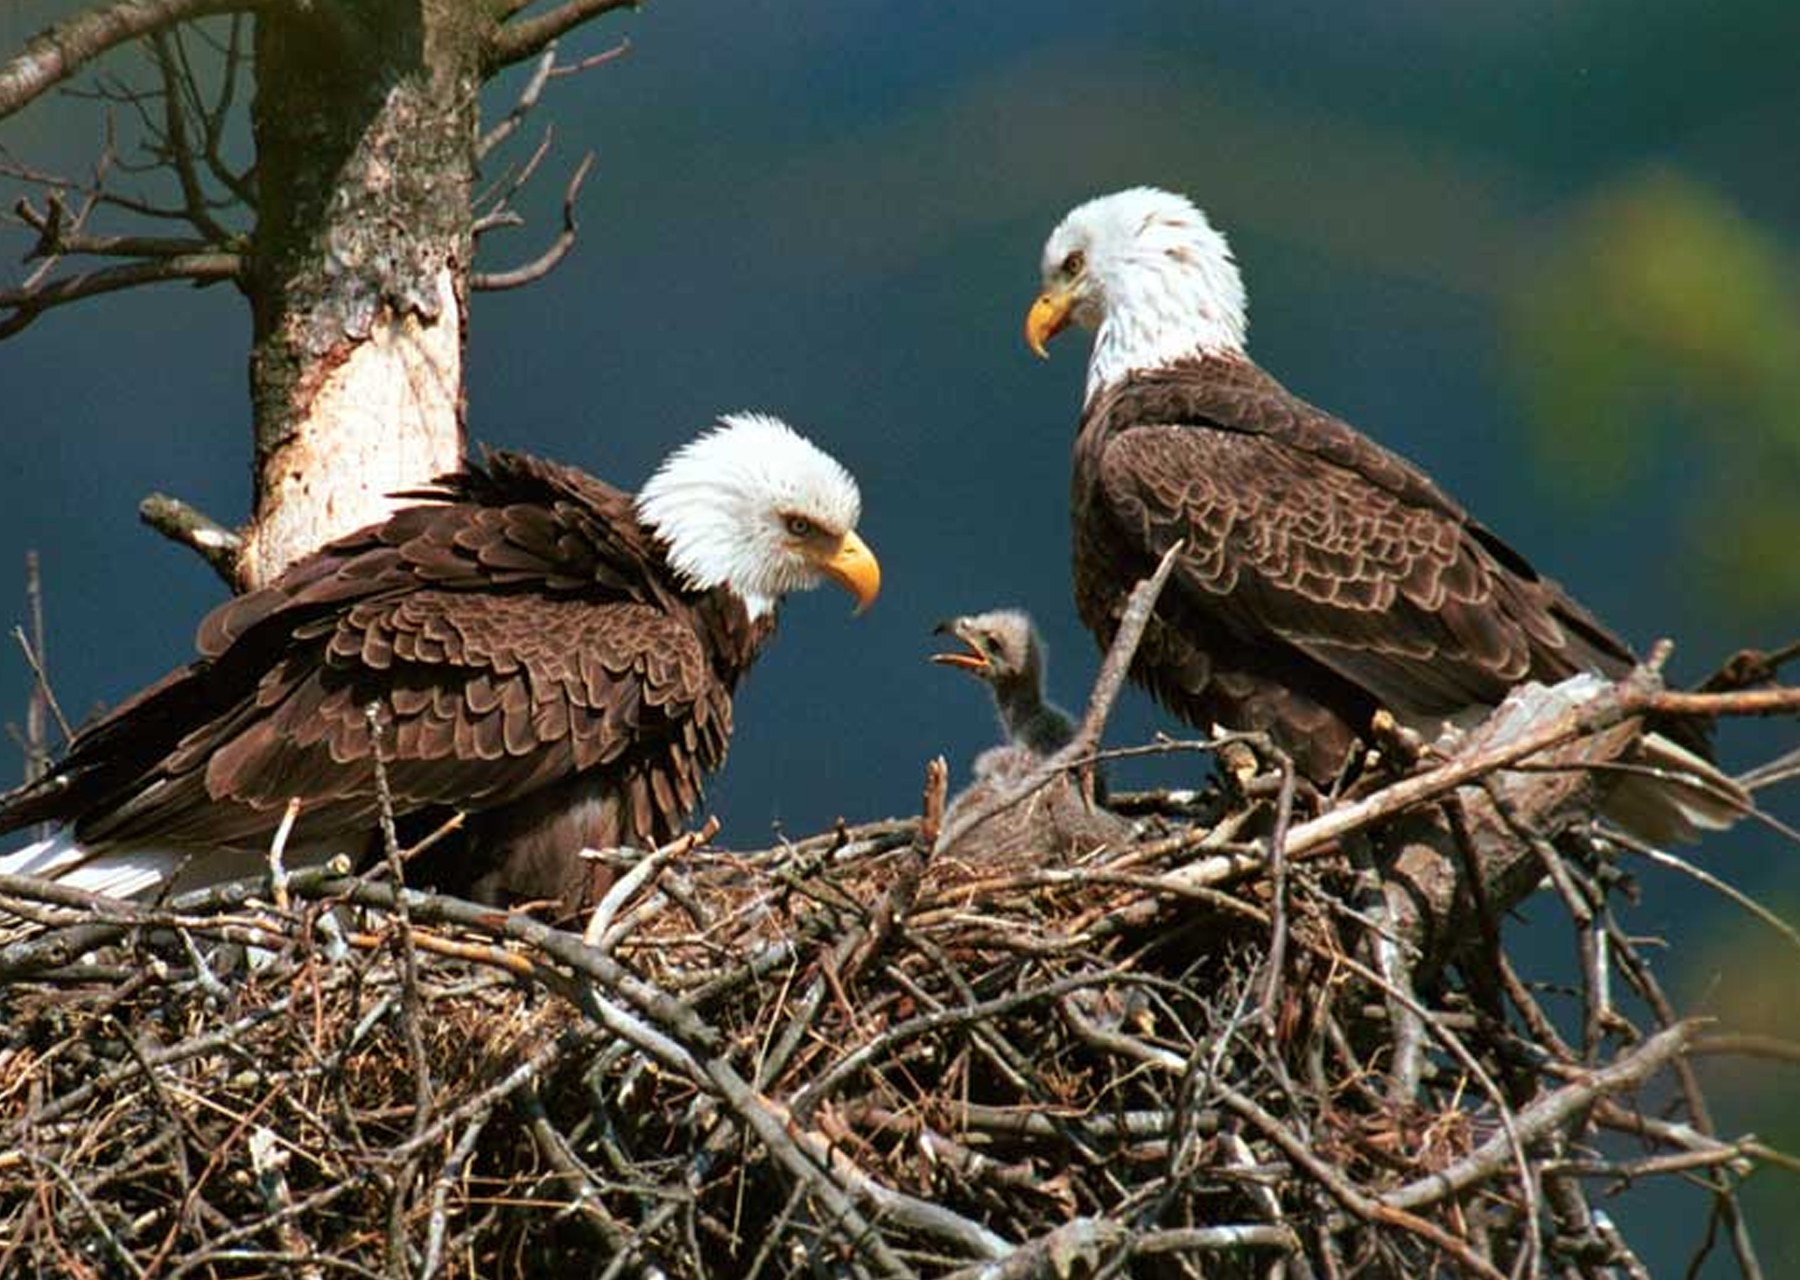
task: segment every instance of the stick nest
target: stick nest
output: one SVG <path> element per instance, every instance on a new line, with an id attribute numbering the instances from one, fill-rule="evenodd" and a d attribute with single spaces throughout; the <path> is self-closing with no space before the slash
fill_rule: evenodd
<path id="1" fill-rule="evenodd" d="M 1635 1255 L 1608 1218 L 1589 1209 L 1582 1175 L 1611 1168 L 1587 1143 L 1596 1128 L 1631 1133 L 1640 1153 L 1712 1179 L 1725 1201 L 1755 1154 L 1706 1135 L 1690 1096 L 1683 1116 L 1639 1112 L 1632 1093 L 1691 1047 L 1696 1029 L 1662 1010 L 1640 1028 L 1593 989 L 1571 1005 L 1589 1024 L 1566 1044 L 1528 983 L 1477 938 L 1429 973 L 1421 950 L 1384 944 L 1380 882 L 1337 853 L 1269 865 L 1282 814 L 1291 786 L 1202 822 L 1167 796 L 1138 797 L 1133 839 L 1093 851 L 968 856 L 932 845 L 936 815 L 840 830 L 757 854 L 674 850 L 640 859 L 582 936 L 466 903 L 325 872 L 295 874 L 277 908 L 266 885 L 217 888 L 160 906 L 59 906 L 51 933 L 0 952 L 12 975 L 0 992 L 0 1273 L 109 1276 L 880 1275 L 1500 1275 L 1517 1263 L 1581 1275 L 1632 1274 Z M 1590 839 L 1558 868 L 1594 905 L 1581 929 L 1613 940 L 1609 973 L 1661 1001 L 1637 944 L 1611 922 L 1619 877 Z"/>

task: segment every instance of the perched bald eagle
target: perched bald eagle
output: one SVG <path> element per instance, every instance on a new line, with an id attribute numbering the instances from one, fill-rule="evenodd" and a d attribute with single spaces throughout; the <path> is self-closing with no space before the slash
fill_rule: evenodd
<path id="1" fill-rule="evenodd" d="M 1554 683 L 1584 671 L 1616 678 L 1634 665 L 1631 649 L 1557 585 L 1475 520 L 1416 467 L 1291 393 L 1245 355 L 1245 291 L 1225 238 L 1186 197 L 1140 187 L 1092 200 L 1071 211 L 1049 237 L 1042 256 L 1042 291 L 1026 315 L 1026 340 L 1035 352 L 1071 322 L 1096 330 L 1074 456 L 1072 499 L 1074 585 L 1078 612 L 1104 648 L 1112 640 L 1126 596 L 1177 539 L 1186 542 L 1131 673 L 1190 724 L 1267 732 L 1316 783 L 1336 777 L 1381 707 L 1433 738 L 1446 721 L 1467 722 L 1524 680 Z M 1698 780 L 1695 786 L 1667 787 L 1640 778 L 1615 789 L 1608 811 L 1641 832 L 1663 838 L 1729 822 L 1746 797 L 1705 761 L 1705 735 L 1686 721 L 1646 740 L 1655 761 Z"/>
<path id="2" fill-rule="evenodd" d="M 860 493 L 845 468 L 780 421 L 748 413 L 730 417 L 668 458 L 635 499 L 581 470 L 502 451 L 413 495 L 422 500 L 297 562 L 271 586 L 225 603 L 199 625 L 198 658 L 83 730 L 49 775 L 0 799 L 0 832 L 46 822 L 63 826 L 58 836 L 0 861 L 0 871 L 45 874 L 118 893 L 143 891 L 188 862 L 201 881 L 225 878 L 232 851 L 261 858 L 290 799 L 302 804 L 290 849 L 362 857 L 374 850 L 378 808 L 374 754 L 380 752 L 402 830 L 418 837 L 462 811 L 463 829 L 432 853 L 431 880 L 489 902 L 558 898 L 572 910 L 588 903 L 605 878 L 579 850 L 667 842 L 699 801 L 703 776 L 722 764 L 732 728 L 732 691 L 773 629 L 779 598 L 831 578 L 868 606 L 880 588 L 878 562 L 857 534 Z"/>

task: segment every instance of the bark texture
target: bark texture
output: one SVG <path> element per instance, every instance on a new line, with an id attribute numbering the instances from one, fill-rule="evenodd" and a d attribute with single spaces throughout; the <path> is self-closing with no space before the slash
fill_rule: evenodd
<path id="1" fill-rule="evenodd" d="M 395 505 L 389 496 L 456 467 L 464 447 L 462 374 L 468 269 L 473 250 L 470 207 L 482 48 L 489 26 L 481 7 L 452 0 L 359 0 L 332 7 L 329 23 L 313 8 L 272 9 L 259 15 L 256 40 L 259 78 L 253 113 L 258 158 L 258 210 L 249 291 L 255 313 L 250 387 L 256 418 L 255 512 L 238 565 L 241 586 L 263 586 L 293 560 L 339 535 L 384 517 Z"/>

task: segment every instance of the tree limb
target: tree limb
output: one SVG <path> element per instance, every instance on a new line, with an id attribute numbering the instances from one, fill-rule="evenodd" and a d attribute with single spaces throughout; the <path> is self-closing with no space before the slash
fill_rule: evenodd
<path id="1" fill-rule="evenodd" d="M 490 40 L 484 59 L 484 71 L 489 73 L 534 56 L 553 40 L 593 18 L 619 8 L 636 8 L 640 0 L 568 0 L 564 4 L 544 14 L 502 26 Z"/>
<path id="2" fill-rule="evenodd" d="M 80 14 L 35 36 L 21 52 L 0 66 L 0 120 L 16 112 L 102 54 L 133 39 L 196 18 L 223 13 L 252 11 L 263 7 L 268 0 L 123 0 L 115 4 Z"/>
<path id="3" fill-rule="evenodd" d="M 157 532 L 197 552 L 234 591 L 239 585 L 237 567 L 242 545 L 242 535 L 219 524 L 195 508 L 181 500 L 159 492 L 152 492 L 139 503 L 139 516 L 141 521 Z"/>
<path id="4" fill-rule="evenodd" d="M 44 311 L 80 299 L 144 285 L 172 281 L 185 281 L 201 285 L 241 279 L 246 268 L 245 260 L 237 253 L 218 252 L 187 254 L 152 260 L 131 262 L 63 278 L 39 286 L 16 289 L 0 289 L 0 308 L 11 312 L 0 320 L 0 338 L 9 337 L 25 328 Z"/>

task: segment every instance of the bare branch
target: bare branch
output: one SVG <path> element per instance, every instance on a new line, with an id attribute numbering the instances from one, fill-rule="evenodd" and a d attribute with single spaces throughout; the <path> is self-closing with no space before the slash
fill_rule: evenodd
<path id="1" fill-rule="evenodd" d="M 139 520 L 158 532 L 198 553 L 233 591 L 239 588 L 238 561 L 242 548 L 242 538 L 240 534 L 223 526 L 182 500 L 157 492 L 146 496 L 139 504 Z"/>
<path id="2" fill-rule="evenodd" d="M 1533 1143 L 1551 1132 L 1564 1128 L 1604 1097 L 1635 1088 L 1682 1054 L 1704 1024 L 1698 1020 L 1682 1021 L 1652 1037 L 1625 1056 L 1517 1112 L 1515 1122 L 1520 1143 Z M 1497 1135 L 1460 1161 L 1381 1197 L 1390 1206 L 1407 1210 L 1421 1208 L 1498 1175 L 1512 1160 L 1512 1152 L 1504 1135 Z"/>
<path id="3" fill-rule="evenodd" d="M 33 287 L 0 290 L 0 309 L 12 313 L 0 319 L 0 338 L 9 337 L 24 329 L 44 311 L 76 300 L 149 284 L 184 281 L 203 286 L 224 281 L 241 281 L 247 265 L 237 253 L 211 252 L 178 255 L 173 257 L 133 262 L 65 277 Z"/>
<path id="4" fill-rule="evenodd" d="M 269 0 L 122 0 L 115 4 L 80 14 L 33 37 L 22 51 L 0 67 L 0 119 L 13 114 L 95 58 L 135 38 L 171 27 L 178 23 L 213 14 L 254 11 L 263 7 Z"/>
<path id="5" fill-rule="evenodd" d="M 484 70 L 489 73 L 537 55 L 552 41 L 585 22 L 616 9 L 637 7 L 639 0 L 569 0 L 559 7 L 533 18 L 519 20 L 498 28 L 489 44 L 484 60 Z"/>
<path id="6" fill-rule="evenodd" d="M 540 280 L 556 267 L 574 245 L 578 230 L 575 214 L 575 205 L 581 188 L 594 162 L 594 154 L 589 152 L 576 169 L 565 192 L 563 204 L 563 228 L 547 249 L 534 261 L 505 272 L 472 272 L 470 278 L 471 287 L 478 290 L 494 291 L 519 287 Z"/>

